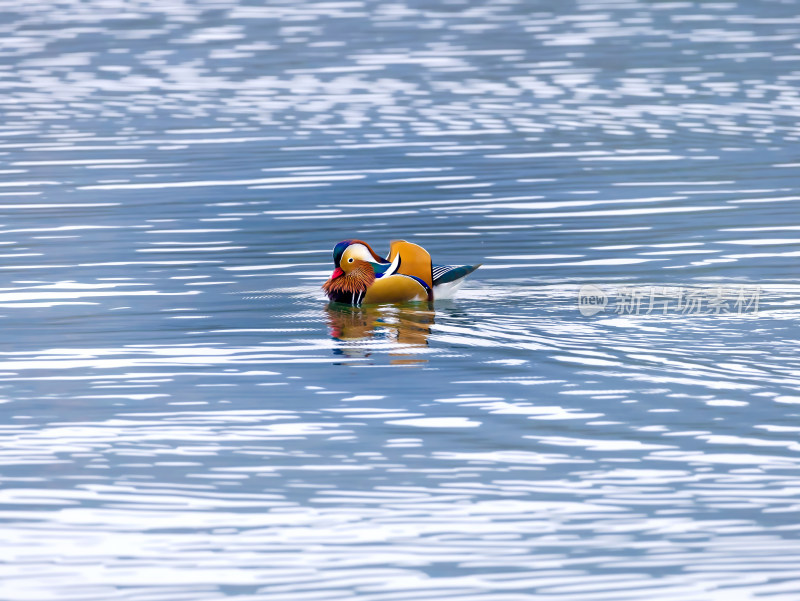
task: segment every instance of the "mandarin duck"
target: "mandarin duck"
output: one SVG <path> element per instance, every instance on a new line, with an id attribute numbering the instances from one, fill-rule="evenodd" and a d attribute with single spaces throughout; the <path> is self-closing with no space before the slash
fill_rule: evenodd
<path id="1" fill-rule="evenodd" d="M 436 298 L 451 298 L 463 282 L 466 276 L 476 270 L 480 265 L 453 266 L 432 264 L 429 253 L 418 245 L 401 240 L 392 242 L 386 259 L 379 256 L 367 243 L 360 240 L 345 240 L 336 245 L 333 252 L 334 270 L 323 289 L 331 301 L 353 305 L 396 303 L 415 301 L 432 301 Z"/>

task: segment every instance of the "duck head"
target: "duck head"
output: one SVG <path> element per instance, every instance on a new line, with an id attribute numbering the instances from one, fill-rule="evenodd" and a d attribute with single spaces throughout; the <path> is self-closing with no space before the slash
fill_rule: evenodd
<path id="1" fill-rule="evenodd" d="M 385 271 L 385 267 L 388 263 L 374 252 L 368 244 L 359 240 L 345 240 L 335 246 L 333 253 L 334 270 L 327 282 L 323 285 L 323 289 L 331 301 L 352 304 L 357 304 L 376 279 L 376 272 Z"/>

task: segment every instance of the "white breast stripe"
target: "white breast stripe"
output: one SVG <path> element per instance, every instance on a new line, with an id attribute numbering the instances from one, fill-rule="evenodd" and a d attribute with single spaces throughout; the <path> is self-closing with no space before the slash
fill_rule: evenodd
<path id="1" fill-rule="evenodd" d="M 394 274 L 399 267 L 401 261 L 399 253 L 392 262 L 391 264 L 382 275 L 381 277 L 387 277 Z"/>

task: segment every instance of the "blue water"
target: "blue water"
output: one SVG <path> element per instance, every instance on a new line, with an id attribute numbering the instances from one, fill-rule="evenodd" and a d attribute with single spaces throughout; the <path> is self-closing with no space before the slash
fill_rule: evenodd
<path id="1" fill-rule="evenodd" d="M 67 0 L 57 3 L 0 1 L 0 597 L 3 601 L 420 600 L 486 601 L 795 600 L 800 598 L 800 285 L 797 280 L 800 251 L 800 12 L 791 2 L 496 1 L 304 2 Z M 399 307 L 329 308 L 319 285 L 331 274 L 331 248 L 345 238 L 361 238 L 383 253 L 397 237 L 422 244 L 439 264 L 483 263 L 455 300 Z"/>

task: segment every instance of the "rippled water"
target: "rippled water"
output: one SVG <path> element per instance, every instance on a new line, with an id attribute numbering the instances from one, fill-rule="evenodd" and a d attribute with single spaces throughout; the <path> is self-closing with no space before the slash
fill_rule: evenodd
<path id="1" fill-rule="evenodd" d="M 799 599 L 800 415 L 800 284 L 797 279 L 800 250 L 800 19 L 796 4 L 766 1 L 707 3 L 580 0 L 567 2 L 290 2 L 69 0 L 53 4 L 0 2 L 0 332 L 0 598 L 7 600 L 212 600 L 217 599 L 538 601 Z M 365 239 L 382 251 L 399 236 L 423 244 L 438 263 L 483 262 L 457 300 L 427 305 L 355 309 L 328 307 L 319 287 L 329 273 L 332 245 L 350 236 Z M 651 310 L 648 293 L 664 289 L 728 294 L 722 311 Z M 611 297 L 604 310 L 590 317 L 579 312 L 578 289 L 587 283 Z M 639 315 L 620 304 L 628 289 L 642 294 Z M 759 304 L 737 312 L 737 291 Z"/>

